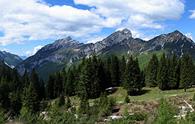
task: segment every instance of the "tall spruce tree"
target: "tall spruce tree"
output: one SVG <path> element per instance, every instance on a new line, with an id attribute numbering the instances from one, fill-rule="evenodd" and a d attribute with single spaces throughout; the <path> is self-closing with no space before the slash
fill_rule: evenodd
<path id="1" fill-rule="evenodd" d="M 120 82 L 123 83 L 125 81 L 123 80 L 125 75 L 126 61 L 125 56 L 122 56 L 121 60 L 120 61 L 120 67 L 119 65 L 120 69 Z"/>
<path id="2" fill-rule="evenodd" d="M 167 88 L 168 82 L 168 71 L 167 62 L 165 54 L 163 54 L 160 60 L 159 67 L 158 76 L 157 77 L 158 79 L 158 83 L 159 89 L 164 90 L 168 89 Z"/>
<path id="3" fill-rule="evenodd" d="M 171 58 L 168 59 L 168 81 L 169 79 L 168 84 L 168 89 L 177 89 L 179 88 L 179 84 L 180 70 L 180 64 L 178 59 L 175 53 Z"/>
<path id="4" fill-rule="evenodd" d="M 150 60 L 146 68 L 146 82 L 147 86 L 152 87 L 156 87 L 158 85 L 157 80 L 158 66 L 159 64 L 157 56 L 154 54 Z"/>
<path id="5" fill-rule="evenodd" d="M 35 88 L 37 95 L 38 93 L 38 97 L 41 101 L 43 95 L 41 89 L 41 83 L 38 75 L 35 69 L 33 69 L 30 76 L 30 80 L 33 86 L 34 85 L 33 87 Z"/>
<path id="6" fill-rule="evenodd" d="M 132 56 L 131 56 L 128 61 L 125 73 L 125 82 L 124 86 L 127 90 L 130 95 L 137 95 L 141 90 L 144 85 L 143 79 L 142 78 L 142 74 L 139 67 L 138 60 L 139 59 L 133 60 Z"/>
<path id="7" fill-rule="evenodd" d="M 181 62 L 181 69 L 180 84 L 183 89 L 184 87 L 184 89 L 186 93 L 186 89 L 190 86 L 192 85 L 193 81 L 193 63 L 192 58 L 188 55 L 186 54 L 182 57 Z"/>
<path id="8" fill-rule="evenodd" d="M 33 85 L 32 81 L 28 87 L 24 89 L 23 98 L 23 107 L 28 111 L 31 113 L 37 113 L 35 112 L 39 111 L 40 103 L 37 91 L 34 84 Z"/>
<path id="9" fill-rule="evenodd" d="M 67 73 L 67 75 L 66 80 L 64 85 L 65 91 L 65 95 L 68 96 L 66 95 L 71 96 L 75 94 L 75 86 L 76 82 L 75 84 L 75 78 L 74 73 L 70 68 Z"/>
<path id="10" fill-rule="evenodd" d="M 110 71 L 111 73 L 111 82 L 113 86 L 119 86 L 120 82 L 120 75 L 119 64 L 119 60 L 117 56 L 112 56 L 111 59 Z"/>

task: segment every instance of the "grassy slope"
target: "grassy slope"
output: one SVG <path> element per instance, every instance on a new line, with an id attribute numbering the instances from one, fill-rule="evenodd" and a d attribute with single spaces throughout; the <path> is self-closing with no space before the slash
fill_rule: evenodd
<path id="1" fill-rule="evenodd" d="M 141 69 L 145 69 L 143 68 L 147 66 L 145 65 L 147 65 L 149 61 L 152 57 L 153 54 L 156 54 L 159 59 L 160 59 L 160 58 L 164 52 L 165 51 L 158 51 L 154 52 L 149 52 L 151 53 L 145 52 L 137 56 L 138 60 L 139 60 L 139 64 Z"/>
<path id="2" fill-rule="evenodd" d="M 186 93 L 185 93 L 183 89 L 176 90 L 172 90 L 162 91 L 157 88 L 144 88 L 142 89 L 146 92 L 144 94 L 137 96 L 129 96 L 130 100 L 133 101 L 149 101 L 158 100 L 162 98 L 166 98 L 174 96 L 186 95 L 187 97 L 191 97 L 192 99 L 192 95 L 193 96 L 195 92 L 195 88 L 192 88 L 188 89 Z M 124 101 L 125 97 L 127 94 L 126 90 L 124 90 L 124 89 L 120 87 L 116 92 L 110 95 L 111 96 L 115 98 L 117 102 Z"/>

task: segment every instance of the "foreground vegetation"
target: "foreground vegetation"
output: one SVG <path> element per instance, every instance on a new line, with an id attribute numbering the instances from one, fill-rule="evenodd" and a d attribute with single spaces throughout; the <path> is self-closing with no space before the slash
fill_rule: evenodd
<path id="1" fill-rule="evenodd" d="M 43 83 L 34 69 L 31 73 L 25 72 L 22 78 L 16 71 L 9 68 L 2 61 L 0 68 L 0 124 L 12 120 L 27 124 L 37 124 L 42 123 L 47 124 L 58 124 L 63 123 L 70 124 L 74 124 L 113 123 L 142 123 L 140 122 L 157 124 L 180 123 L 180 122 L 185 123 L 193 121 L 193 117 L 190 113 L 185 115 L 187 119 L 178 119 L 173 116 L 178 114 L 179 105 L 175 106 L 175 103 L 169 100 L 169 97 L 175 97 L 179 96 L 183 99 L 178 100 L 182 103 L 185 100 L 189 101 L 189 97 L 191 99 L 194 92 L 194 88 L 188 89 L 195 84 L 195 67 L 190 56 L 185 55 L 180 58 L 175 55 L 167 56 L 164 53 L 159 60 L 156 55 L 153 55 L 147 66 L 142 71 L 137 58 L 130 56 L 128 58 L 112 56 L 105 59 L 101 59 L 95 56 L 93 56 L 87 59 L 83 59 L 81 63 L 64 69 L 56 74 L 51 75 L 48 81 Z M 148 111 L 145 107 L 146 105 L 155 107 Z M 150 101 L 155 101 L 154 103 L 150 103 Z M 183 95 L 185 90 L 185 97 Z M 134 106 L 136 108 L 130 108 Z"/>

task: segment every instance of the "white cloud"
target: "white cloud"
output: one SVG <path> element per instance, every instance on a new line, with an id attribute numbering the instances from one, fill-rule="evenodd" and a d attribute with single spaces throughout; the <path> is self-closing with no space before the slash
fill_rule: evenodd
<path id="1" fill-rule="evenodd" d="M 74 0 L 76 4 L 83 4 L 88 6 L 95 7 L 91 11 L 104 17 L 108 20 L 113 20 L 117 19 L 124 23 L 124 26 L 132 28 L 149 28 L 160 29 L 164 27 L 161 23 L 157 23 L 160 21 L 174 19 L 179 19 L 183 13 L 184 11 L 184 3 L 180 0 L 129 0 L 122 0 L 124 1 L 118 0 Z"/>
<path id="2" fill-rule="evenodd" d="M 68 35 L 74 35 L 74 37 L 80 37 L 87 34 L 93 33 L 100 30 L 102 27 L 113 26 L 114 23 L 110 25 L 102 18 L 98 15 L 93 13 L 88 10 L 83 10 L 64 5 L 62 6 L 50 6 L 44 3 L 37 0 L 5 0 L 7 1 L 0 0 L 0 31 L 4 33 L 4 36 L 0 37 L 0 44 L 5 45 L 11 43 L 18 43 L 30 40 L 41 40 L 51 38 L 55 38 L 64 37 Z"/>
<path id="3" fill-rule="evenodd" d="M 191 19 L 195 19 L 195 10 L 190 10 L 190 11 L 192 14 L 190 16 Z"/>
<path id="4" fill-rule="evenodd" d="M 28 56 L 31 56 L 35 54 L 38 50 L 39 50 L 44 46 L 39 45 L 33 48 L 33 50 L 29 51 L 26 52 L 27 57 Z"/>
<path id="5" fill-rule="evenodd" d="M 126 27 L 133 30 L 138 30 L 142 28 L 162 29 L 164 25 L 160 22 L 164 20 L 175 19 L 179 19 L 184 10 L 184 3 L 179 0 L 130 0 L 111 0 L 73 0 L 77 4 L 81 4 L 89 6 L 94 9 L 86 10 L 80 9 L 65 5 L 60 6 L 58 5 L 53 6 L 49 5 L 41 0 L 0 0 L 0 32 L 3 32 L 4 36 L 0 36 L 0 45 L 5 45 L 13 43 L 19 43 L 29 41 L 49 39 L 55 39 L 64 37 L 68 35 L 72 36 L 79 39 L 85 39 L 85 38 L 93 35 L 98 32 L 103 28 L 115 28 Z"/>

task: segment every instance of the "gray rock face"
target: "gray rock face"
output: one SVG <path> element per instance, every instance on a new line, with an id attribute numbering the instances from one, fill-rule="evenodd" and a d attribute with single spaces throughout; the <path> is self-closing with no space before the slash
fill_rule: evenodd
<path id="1" fill-rule="evenodd" d="M 80 42 L 74 40 L 70 37 L 69 37 L 62 39 L 57 40 L 52 44 L 47 45 L 38 51 L 35 55 L 30 57 L 24 61 L 16 67 L 21 74 L 23 73 L 25 69 L 30 72 L 33 68 L 40 70 L 42 70 L 46 68 L 51 68 L 51 66 L 48 66 L 48 63 L 52 63 L 60 65 L 62 65 L 65 63 L 71 64 L 72 63 L 79 60 L 84 57 L 88 57 L 92 55 L 93 54 L 99 55 L 120 54 L 129 54 L 147 52 L 153 51 L 164 50 L 168 51 L 170 53 L 174 52 L 178 54 L 178 55 L 182 55 L 184 53 L 188 52 L 194 56 L 195 59 L 195 45 L 193 41 L 178 31 L 175 31 L 171 33 L 158 36 L 148 41 L 145 41 L 141 39 L 136 38 L 136 39 L 132 37 L 132 34 L 130 30 L 126 29 L 123 29 L 125 30 L 115 32 L 106 38 L 94 44 L 92 43 L 88 44 L 78 43 Z"/>
<path id="2" fill-rule="evenodd" d="M 18 64 L 23 61 L 19 56 L 15 55 L 5 51 L 0 51 L 0 61 L 4 61 L 4 63 L 12 68 L 16 66 Z"/>

